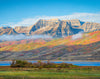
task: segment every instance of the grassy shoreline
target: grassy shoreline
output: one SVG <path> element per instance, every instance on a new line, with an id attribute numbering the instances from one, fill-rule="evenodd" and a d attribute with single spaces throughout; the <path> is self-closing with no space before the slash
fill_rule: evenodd
<path id="1" fill-rule="evenodd" d="M 44 68 L 40 69 L 36 68 L 19 68 L 15 67 L 17 68 L 12 68 L 9 66 L 2 66 L 4 67 L 0 67 L 0 79 L 100 79 L 100 67 L 95 67 L 94 65 L 94 68 L 89 66 L 83 66 L 83 67 L 81 66 L 77 68 L 59 68 L 61 69 L 55 68 Z"/>
<path id="2" fill-rule="evenodd" d="M 16 61 L 12 61 L 11 65 L 9 66 L 0 66 L 0 79 L 100 79 L 100 66 L 78 66 L 66 63 L 57 64 L 55 63 L 50 63 L 49 61 L 46 63 L 39 61 L 36 63 L 31 63 L 27 61 L 17 60 Z"/>

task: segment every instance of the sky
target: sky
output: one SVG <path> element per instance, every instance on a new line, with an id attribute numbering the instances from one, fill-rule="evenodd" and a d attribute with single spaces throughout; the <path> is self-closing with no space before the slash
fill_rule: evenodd
<path id="1" fill-rule="evenodd" d="M 0 26 L 7 26 L 9 25 L 13 27 L 18 26 L 26 26 L 34 24 L 34 23 L 39 20 L 37 19 L 51 18 L 68 19 L 79 19 L 83 21 L 87 21 L 100 23 L 100 0 L 0 0 Z"/>

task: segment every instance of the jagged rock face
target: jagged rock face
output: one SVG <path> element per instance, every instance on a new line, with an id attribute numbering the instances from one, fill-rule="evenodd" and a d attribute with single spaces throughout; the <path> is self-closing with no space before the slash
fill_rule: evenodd
<path id="1" fill-rule="evenodd" d="M 31 32 L 31 34 L 43 34 L 50 35 L 54 37 L 60 37 L 72 35 L 78 33 L 80 31 L 82 31 L 82 29 L 78 29 L 78 27 L 73 27 L 76 26 L 80 26 L 80 24 L 79 20 L 70 20 L 72 21 L 66 20 L 61 21 L 57 19 L 55 20 L 42 20 L 42 24 L 38 26 L 41 26 L 41 28 L 39 27 L 40 28 L 35 31 Z M 76 30 L 76 28 L 77 28 L 77 29 Z"/>
<path id="2" fill-rule="evenodd" d="M 83 31 L 86 32 L 91 32 L 95 31 L 100 30 L 100 24 L 99 23 L 95 23 L 88 22 L 84 23 L 81 27 L 81 29 L 85 30 Z"/>
<path id="3" fill-rule="evenodd" d="M 19 33 L 28 34 L 29 30 L 28 31 L 28 27 L 20 26 L 18 26 L 14 28 L 17 33 Z"/>
<path id="4" fill-rule="evenodd" d="M 43 28 L 41 27 L 46 27 L 50 26 L 48 27 L 55 26 L 56 22 L 60 21 L 57 19 L 45 20 L 40 19 L 37 23 L 29 27 L 30 31 L 29 30 L 29 34 L 33 34 L 33 32 L 37 30 Z"/>
<path id="5" fill-rule="evenodd" d="M 13 28 L 9 27 L 0 27 L 0 35 L 7 34 L 7 35 L 11 35 L 14 34 L 12 35 L 18 34 Z"/>
<path id="6" fill-rule="evenodd" d="M 81 26 L 81 21 L 77 19 L 73 19 L 75 20 L 63 20 L 61 21 L 66 21 L 71 23 L 71 26 L 76 28 L 80 26 Z"/>
<path id="7" fill-rule="evenodd" d="M 77 33 L 81 31 L 88 32 L 92 32 L 98 30 L 100 30 L 100 24 L 98 23 L 85 22 L 81 22 L 81 21 L 76 19 L 74 20 L 66 20 L 52 19 L 48 20 L 40 19 L 38 22 L 33 25 L 29 26 L 30 27 L 18 26 L 13 29 L 10 27 L 5 27 L 7 28 L 3 27 L 0 27 L 0 35 L 5 34 L 15 34 L 20 33 L 18 34 L 22 33 L 20 34 L 33 35 L 38 34 L 42 35 L 41 34 L 45 35 L 49 35 L 55 37 L 60 37 L 72 35 Z"/>

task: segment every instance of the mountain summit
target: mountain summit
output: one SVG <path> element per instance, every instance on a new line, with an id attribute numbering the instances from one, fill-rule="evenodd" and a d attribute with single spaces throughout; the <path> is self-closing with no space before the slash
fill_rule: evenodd
<path id="1" fill-rule="evenodd" d="M 9 35 L 13 35 L 18 34 L 13 28 L 9 27 L 0 27 L 0 35 L 6 34 Z"/>
<path id="2" fill-rule="evenodd" d="M 54 37 L 59 37 L 72 35 L 77 33 L 81 31 L 83 30 L 75 27 L 74 26 L 80 25 L 80 24 L 79 20 L 75 21 L 77 20 L 70 20 L 72 21 L 66 20 L 64 20 L 60 21 L 62 20 L 58 20 L 56 19 L 57 20 L 53 19 L 55 20 L 42 20 L 37 22 L 33 27 L 34 28 L 35 27 L 39 27 L 35 30 L 37 31 L 32 31 L 31 33 L 32 35 L 37 34 L 43 34 L 50 35 Z"/>

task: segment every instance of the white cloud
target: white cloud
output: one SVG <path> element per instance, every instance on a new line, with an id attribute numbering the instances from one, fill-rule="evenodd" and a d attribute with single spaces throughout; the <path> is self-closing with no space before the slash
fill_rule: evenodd
<path id="1" fill-rule="evenodd" d="M 27 26 L 32 25 L 39 20 L 35 18 L 28 18 L 26 19 L 25 19 L 22 21 L 15 24 L 10 25 L 13 27 L 16 26 Z"/>
<path id="2" fill-rule="evenodd" d="M 48 19 L 57 18 L 63 20 L 69 20 L 74 19 L 78 19 L 82 21 L 86 21 L 84 22 L 88 21 L 89 22 L 93 22 L 100 23 L 100 14 L 98 13 L 74 13 L 70 15 L 60 16 L 37 16 L 33 18 L 27 18 L 21 21 L 22 22 L 14 23 L 13 23 L 9 25 L 13 27 L 16 26 L 26 26 L 33 25 L 35 23 L 40 19 Z"/>
<path id="3" fill-rule="evenodd" d="M 82 38 L 83 32 L 80 32 L 72 36 L 72 40 L 76 40 L 77 39 Z"/>
<path id="4" fill-rule="evenodd" d="M 0 38 L 1 42 L 2 40 L 7 41 L 12 41 L 17 40 L 30 39 L 37 39 L 42 38 L 43 39 L 50 38 L 51 40 L 52 36 L 46 35 L 36 35 L 28 36 L 21 34 L 17 35 L 1 35 Z"/>

